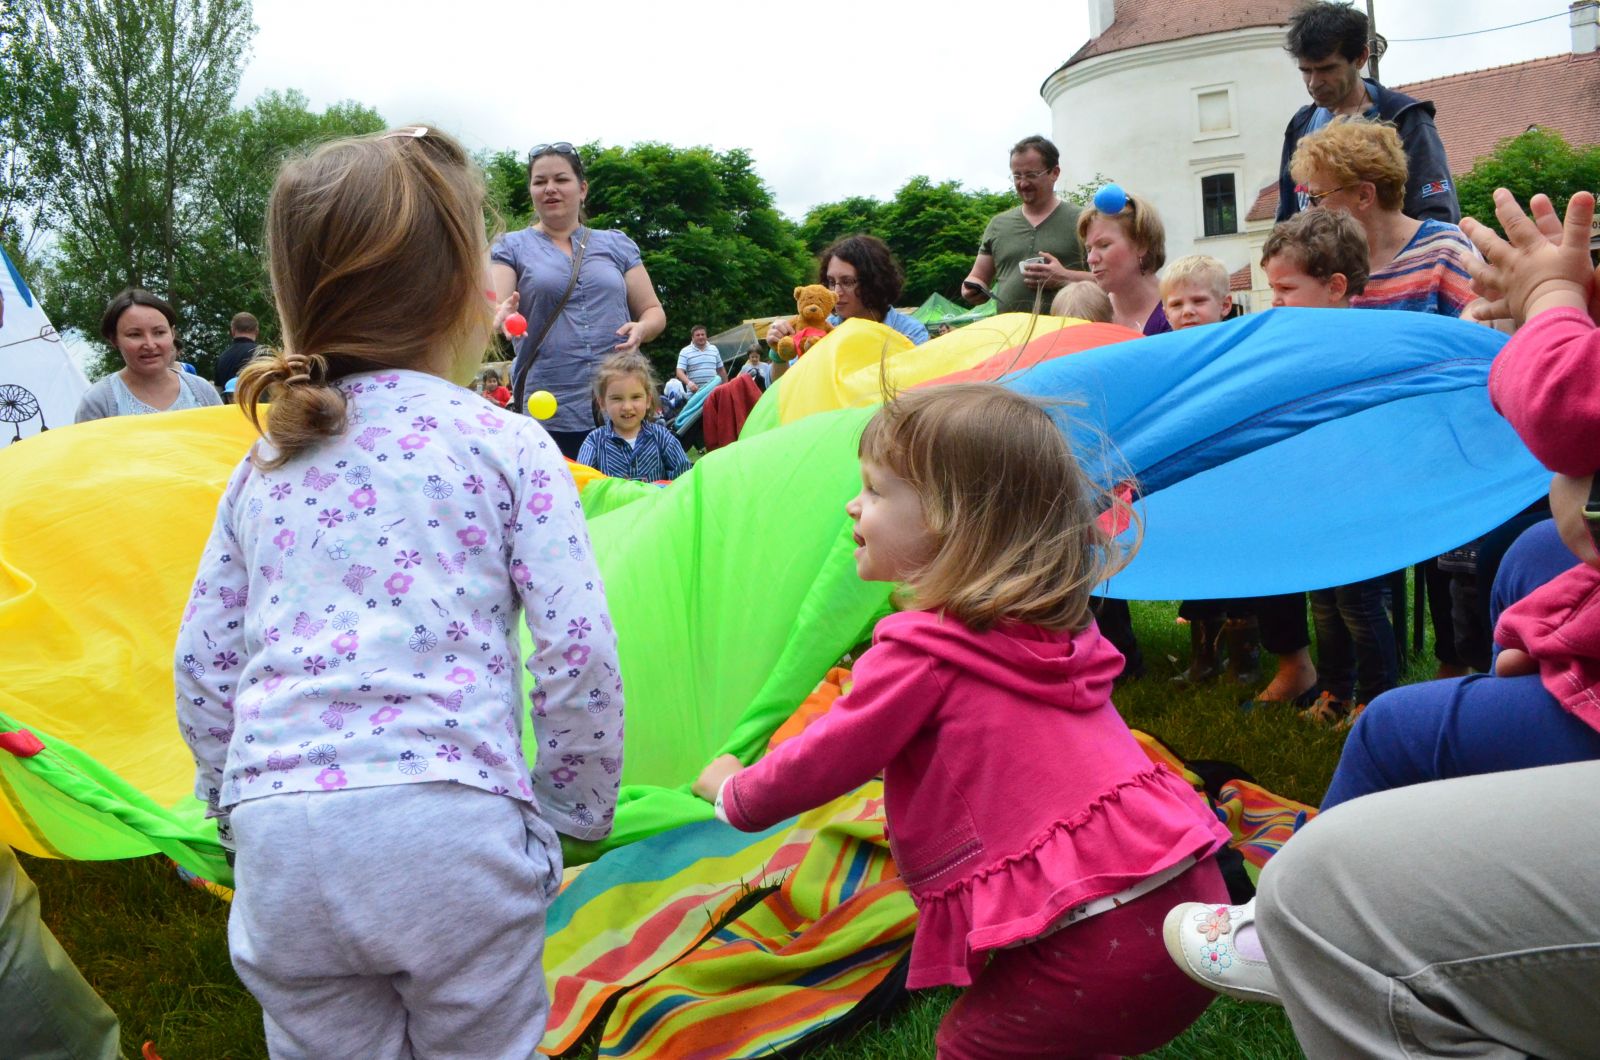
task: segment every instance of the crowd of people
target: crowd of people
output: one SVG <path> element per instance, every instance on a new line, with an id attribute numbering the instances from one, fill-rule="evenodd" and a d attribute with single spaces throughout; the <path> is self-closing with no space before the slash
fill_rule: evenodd
<path id="1" fill-rule="evenodd" d="M 1102 518 L 1129 500 L 1091 480 L 1043 407 L 995 383 L 918 388 L 888 398 L 860 437 L 861 491 L 847 506 L 859 577 L 900 587 L 845 698 L 760 762 L 715 759 L 692 786 L 731 826 L 757 831 L 883 774 L 894 859 L 920 911 L 907 985 L 965 987 L 938 1030 L 940 1057 L 1123 1055 L 1160 1048 L 1199 1018 L 1214 990 L 1283 1004 L 1309 1056 L 1584 1055 L 1600 1027 L 1587 1000 L 1600 951 L 1600 908 L 1586 883 L 1600 840 L 1580 793 L 1600 778 L 1599 556 L 1589 527 L 1600 521 L 1597 278 L 1587 249 L 1594 197 L 1573 195 L 1564 222 L 1542 195 L 1527 216 L 1504 190 L 1495 199 L 1506 238 L 1460 216 L 1429 106 L 1363 78 L 1369 27 L 1348 5 L 1314 2 L 1294 17 L 1287 42 L 1312 98 L 1286 129 L 1278 221 L 1261 254 L 1273 306 L 1435 313 L 1515 330 L 1490 377 L 1491 399 L 1554 475 L 1547 520 L 1525 517 L 1474 543 L 1469 566 L 1433 565 L 1441 680 L 1402 688 L 1384 576 L 1269 598 L 1184 601 L 1194 654 L 1178 680 L 1253 679 L 1263 649 L 1278 668 L 1249 704 L 1295 704 L 1308 720 L 1350 730 L 1321 813 L 1266 866 L 1258 902 L 1231 906 L 1216 857 L 1229 835 L 1181 777 L 1144 755 L 1110 700 L 1114 682 L 1144 675 L 1128 607 L 1092 591 L 1130 558 Z M 619 790 L 624 696 L 614 633 L 567 457 L 623 479 L 674 480 L 691 465 L 660 409 L 731 378 L 721 352 L 697 323 L 664 388 L 639 348 L 663 333 L 667 318 L 633 239 L 586 224 L 584 160 L 570 142 L 539 144 L 527 156 L 535 222 L 485 244 L 483 179 L 455 139 L 416 125 L 329 144 L 282 168 L 267 210 L 269 265 L 283 330 L 280 349 L 259 348 L 256 318 L 240 313 L 211 384 L 181 369 L 173 308 L 137 287 L 112 299 L 101 332 L 125 363 L 84 395 L 78 421 L 237 402 L 262 436 L 228 481 L 177 637 L 178 726 L 196 761 L 195 792 L 235 860 L 232 961 L 261 1006 L 273 1055 L 525 1055 L 542 1034 L 548 1004 L 539 963 L 546 911 L 562 881 L 559 834 L 590 841 L 608 834 Z M 1009 153 L 1018 206 L 991 219 L 962 289 L 967 300 L 1118 325 L 1134 336 L 1218 325 L 1235 311 L 1223 262 L 1198 254 L 1170 262 L 1157 205 L 1133 193 L 1115 210 L 1062 202 L 1058 148 L 1034 135 Z M 32 912 L 32 888 L 8 856 L 6 975 L 34 975 L 58 1001 L 5 1024 L 96 1048 L 117 1030 Z M 905 273 L 882 240 L 852 234 L 821 252 L 818 275 L 836 298 L 831 322 L 866 318 L 922 344 L 928 329 L 896 308 Z M 756 347 L 733 375 L 764 387 L 783 378 Z M 510 379 L 481 364 L 496 333 L 513 341 Z M 516 413 L 541 389 L 557 401 L 544 424 Z M 530 719 L 541 751 L 530 765 L 522 749 Z M 338 549 L 314 547 L 333 525 L 346 531 Z M 518 672 L 522 620 L 535 647 Z M 794 330 L 780 320 L 765 335 L 772 347 Z"/>

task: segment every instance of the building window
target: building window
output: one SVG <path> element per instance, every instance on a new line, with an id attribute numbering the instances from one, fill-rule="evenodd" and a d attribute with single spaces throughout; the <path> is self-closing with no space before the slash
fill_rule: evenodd
<path id="1" fill-rule="evenodd" d="M 1231 108 L 1228 89 L 1199 92 L 1196 97 L 1199 132 L 1202 137 L 1209 135 L 1224 134 L 1232 131 Z"/>
<path id="2" fill-rule="evenodd" d="M 1201 177 L 1202 204 L 1205 236 L 1230 235 L 1238 232 L 1238 222 L 1234 174 L 1228 173 Z"/>

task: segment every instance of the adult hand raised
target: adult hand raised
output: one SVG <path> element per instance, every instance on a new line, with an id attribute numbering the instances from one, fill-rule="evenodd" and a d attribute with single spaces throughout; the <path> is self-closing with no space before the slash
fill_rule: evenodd
<path id="1" fill-rule="evenodd" d="M 622 339 L 614 347 L 615 352 L 636 352 L 639 348 L 643 337 L 641 333 L 642 324 L 637 321 L 630 321 L 618 328 L 616 333 Z"/>
<path id="2" fill-rule="evenodd" d="M 496 304 L 493 322 L 494 330 L 509 339 L 519 338 L 521 333 L 514 335 L 507 331 L 505 326 L 507 318 L 516 312 L 520 297 L 518 291 L 513 291 L 505 299 Z"/>
<path id="3" fill-rule="evenodd" d="M 1473 280 L 1474 290 L 1489 303 L 1479 311 L 1483 316 L 1512 318 L 1519 324 L 1543 310 L 1565 306 L 1588 309 L 1595 281 L 1588 250 L 1590 223 L 1594 215 L 1595 197 L 1586 191 L 1575 194 L 1569 202 L 1564 223 L 1557 217 L 1551 199 L 1540 193 L 1530 201 L 1532 217 L 1522 211 L 1509 191 L 1503 188 L 1495 190 L 1496 215 L 1507 235 L 1504 240 L 1491 229 L 1472 218 L 1463 219 L 1462 228 L 1483 255 L 1483 261 L 1463 257 L 1462 263 Z"/>
<path id="4" fill-rule="evenodd" d="M 791 336 L 796 332 L 788 317 L 773 321 L 768 330 L 766 338 L 766 342 L 769 347 L 775 348 L 784 337 Z"/>

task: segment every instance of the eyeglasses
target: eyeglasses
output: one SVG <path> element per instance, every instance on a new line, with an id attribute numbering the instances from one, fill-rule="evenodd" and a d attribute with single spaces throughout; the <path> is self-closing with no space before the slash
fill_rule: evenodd
<path id="1" fill-rule="evenodd" d="M 1354 184 L 1344 185 L 1319 193 L 1312 193 L 1307 186 L 1301 185 L 1297 190 L 1304 195 L 1312 207 L 1319 207 L 1326 198 L 1337 192 L 1354 188 L 1359 186 L 1360 182 Z"/>
<path id="2" fill-rule="evenodd" d="M 854 290 L 859 286 L 859 277 L 825 277 L 823 283 L 830 289 L 847 291 Z"/>
<path id="3" fill-rule="evenodd" d="M 535 145 L 528 151 L 528 161 L 531 162 L 536 158 L 544 154 L 550 153 L 578 157 L 578 152 L 572 143 L 564 141 L 549 143 L 543 143 Z"/>
<path id="4" fill-rule="evenodd" d="M 1012 171 L 1010 175 L 1013 182 L 1022 181 L 1033 181 L 1049 174 L 1052 170 L 1025 171 Z"/>

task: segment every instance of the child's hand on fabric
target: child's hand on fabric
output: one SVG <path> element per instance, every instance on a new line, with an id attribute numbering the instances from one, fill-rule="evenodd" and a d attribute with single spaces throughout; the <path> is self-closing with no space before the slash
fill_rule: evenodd
<path id="1" fill-rule="evenodd" d="M 1494 668 L 1495 675 L 1501 677 L 1511 677 L 1538 673 L 1538 663 L 1527 653 L 1518 649 L 1507 648 L 1500 651 L 1496 658 Z"/>
<path id="2" fill-rule="evenodd" d="M 1592 567 L 1600 568 L 1600 553 L 1597 549 L 1584 513 L 1592 487 L 1593 475 L 1579 478 L 1558 474 L 1553 477 L 1550 492 L 1550 507 L 1563 543 L 1582 561 Z"/>
<path id="3" fill-rule="evenodd" d="M 1493 317 L 1510 317 L 1520 324 L 1544 310 L 1565 306 L 1588 310 L 1594 283 L 1594 271 L 1589 259 L 1589 229 L 1595 206 L 1594 195 L 1579 191 L 1569 201 L 1564 226 L 1547 195 L 1535 195 L 1530 202 L 1532 218 L 1523 212 L 1509 191 L 1503 188 L 1495 190 L 1496 215 L 1507 235 L 1505 240 L 1472 218 L 1463 219 L 1462 228 L 1482 254 L 1484 261 L 1463 256 L 1461 262 L 1472 278 L 1474 290 L 1490 303 L 1481 313 Z"/>
<path id="4" fill-rule="evenodd" d="M 712 760 L 705 768 L 692 786 L 693 793 L 708 802 L 715 803 L 722 785 L 726 780 L 742 770 L 743 766 L 739 759 L 730 754 L 723 754 Z"/>

